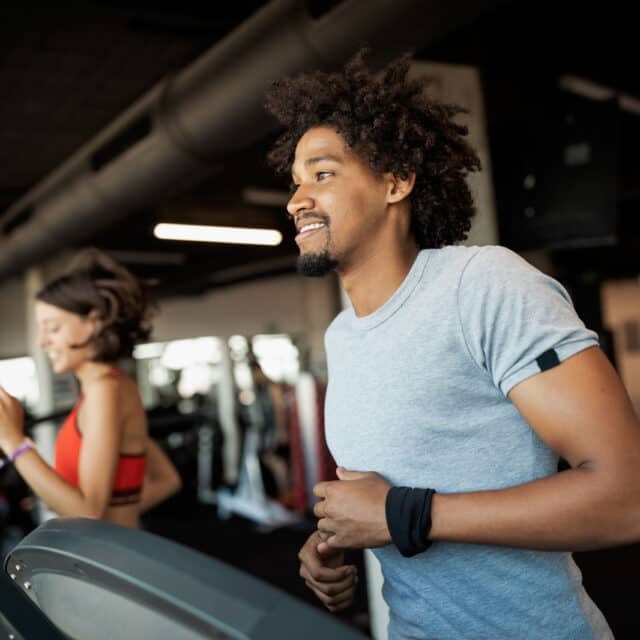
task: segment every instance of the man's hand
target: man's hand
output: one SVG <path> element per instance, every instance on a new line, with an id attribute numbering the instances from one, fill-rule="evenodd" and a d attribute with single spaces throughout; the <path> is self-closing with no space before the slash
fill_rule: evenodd
<path id="1" fill-rule="evenodd" d="M 318 529 L 328 534 L 327 540 L 319 545 L 319 551 L 324 552 L 330 549 L 371 548 L 383 546 L 392 543 L 386 520 L 386 497 L 391 485 L 377 473 L 348 471 L 339 467 L 337 473 L 339 480 L 320 483 L 315 486 L 313 494 L 322 499 L 314 506 L 314 513 L 319 518 Z"/>
<path id="2" fill-rule="evenodd" d="M 23 409 L 21 403 L 7 392 L 3 387 L 0 387 L 0 447 L 8 456 L 20 445 L 24 438 L 24 424 Z"/>
<path id="3" fill-rule="evenodd" d="M 330 548 L 320 553 L 318 547 L 323 541 L 323 534 L 317 530 L 307 540 L 298 555 L 301 562 L 300 575 L 305 581 L 307 585 L 316 595 L 329 611 L 334 612 L 342 611 L 351 605 L 355 591 L 357 579 L 356 566 L 344 566 L 344 551 Z"/>

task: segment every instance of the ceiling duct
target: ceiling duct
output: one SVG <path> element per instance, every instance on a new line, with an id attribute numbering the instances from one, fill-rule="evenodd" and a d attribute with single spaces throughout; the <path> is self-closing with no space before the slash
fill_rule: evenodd
<path id="1" fill-rule="evenodd" d="M 372 65 L 378 66 L 404 50 L 419 48 L 470 22 L 500 2 L 496 0 L 369 0 L 346 0 L 316 20 L 309 17 L 301 0 L 274 0 L 178 74 L 165 78 L 58 168 L 5 211 L 0 220 L 0 280 L 9 277 L 75 243 L 89 240 L 97 231 L 158 200 L 173 185 L 232 153 L 255 142 L 275 127 L 262 107 L 264 94 L 273 80 L 299 71 L 340 66 L 363 41 L 373 48 Z"/>

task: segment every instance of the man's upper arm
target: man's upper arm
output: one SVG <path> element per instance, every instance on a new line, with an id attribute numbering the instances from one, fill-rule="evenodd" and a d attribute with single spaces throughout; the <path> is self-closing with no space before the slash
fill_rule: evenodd
<path id="1" fill-rule="evenodd" d="M 539 358 L 550 351 L 561 361 L 597 343 L 597 334 L 587 329 L 577 316 L 568 293 L 560 283 L 539 271 L 511 251 L 500 247 L 484 247 L 471 258 L 461 275 L 458 295 L 460 324 L 467 348 L 475 363 L 490 376 L 494 384 L 503 394 L 508 395 L 511 389 L 527 378 L 538 374 L 541 369 Z"/>
<path id="2" fill-rule="evenodd" d="M 598 347 L 591 347 L 572 356 L 556 366 L 524 380 L 511 389 L 508 396 L 540 438 L 574 467 L 582 465 L 613 465 L 622 469 L 630 465 L 640 466 L 640 427 L 627 393 L 614 369 Z"/>

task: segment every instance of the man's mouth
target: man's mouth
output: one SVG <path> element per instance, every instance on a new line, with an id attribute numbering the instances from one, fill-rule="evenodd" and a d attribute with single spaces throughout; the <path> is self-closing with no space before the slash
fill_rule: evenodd
<path id="1" fill-rule="evenodd" d="M 322 229 L 326 228 L 328 226 L 323 222 L 311 222 L 306 224 L 301 225 L 298 230 L 298 234 L 296 235 L 295 240 L 298 244 L 303 240 L 315 234 Z"/>

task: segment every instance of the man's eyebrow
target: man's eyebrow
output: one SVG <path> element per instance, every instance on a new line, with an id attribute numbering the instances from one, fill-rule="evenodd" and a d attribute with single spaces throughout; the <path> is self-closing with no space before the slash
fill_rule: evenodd
<path id="1" fill-rule="evenodd" d="M 305 160 L 303 164 L 307 168 L 323 161 L 330 161 L 341 164 L 344 161 L 338 156 L 330 154 L 324 155 L 311 157 Z M 292 166 L 291 170 L 292 176 L 295 180 L 296 175 L 295 171 Z"/>
<path id="2" fill-rule="evenodd" d="M 331 161 L 335 162 L 340 163 L 342 162 L 341 158 L 337 156 L 329 154 L 311 157 L 304 161 L 304 166 L 308 167 L 323 161 Z"/>

